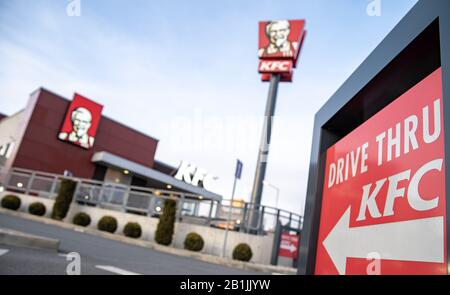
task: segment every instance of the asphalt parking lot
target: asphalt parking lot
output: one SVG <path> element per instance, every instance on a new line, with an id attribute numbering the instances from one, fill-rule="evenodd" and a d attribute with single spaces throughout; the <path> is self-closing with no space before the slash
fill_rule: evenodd
<path id="1" fill-rule="evenodd" d="M 135 274 L 154 275 L 253 275 L 261 273 L 227 267 L 208 263 L 185 257 L 177 256 L 119 242 L 92 235 L 24 219 L 17 217 L 0 214 L 0 226 L 15 230 L 60 240 L 59 251 L 26 248 L 13 246 L 0 245 L 0 275 L 17 274 L 24 274 L 65 275 L 68 265 L 72 260 L 67 260 L 66 253 L 78 252 L 80 256 L 81 275 Z"/>

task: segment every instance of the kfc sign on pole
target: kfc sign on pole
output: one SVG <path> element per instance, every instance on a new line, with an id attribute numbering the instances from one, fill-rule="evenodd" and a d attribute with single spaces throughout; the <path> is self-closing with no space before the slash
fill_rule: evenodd
<path id="1" fill-rule="evenodd" d="M 446 228 L 445 162 L 442 87 L 442 70 L 439 68 L 412 88 L 327 150 L 321 214 L 315 270 L 315 274 L 369 274 L 376 268 L 380 274 L 447 274 L 446 263 L 447 259 Z"/>
<path id="2" fill-rule="evenodd" d="M 259 23 L 259 49 L 258 53 L 260 60 L 258 71 L 263 74 L 261 79 L 268 82 L 270 78 L 270 74 L 281 74 L 281 81 L 289 82 L 292 81 L 292 71 L 296 66 L 299 54 L 305 34 L 305 20 L 277 20 L 273 21 L 265 21 Z"/>
<path id="3" fill-rule="evenodd" d="M 63 125 L 58 136 L 59 140 L 67 141 L 84 148 L 89 149 L 93 146 L 95 139 L 96 133 L 101 117 L 103 106 L 93 101 L 75 93 L 72 101 L 69 107 L 64 120 Z"/>
<path id="4" fill-rule="evenodd" d="M 272 127 L 272 119 L 274 116 L 279 82 L 291 82 L 293 73 L 305 35 L 304 27 L 305 25 L 305 20 L 277 20 L 275 21 L 265 21 L 259 23 L 259 48 L 258 53 L 260 61 L 259 66 L 259 71 L 262 75 L 262 81 L 270 81 L 269 91 L 267 97 L 262 136 L 259 149 L 255 174 L 251 196 L 251 202 L 257 206 L 261 204 L 262 194 L 268 158 Z M 257 214 L 250 213 L 249 217 L 250 221 L 251 227 L 256 227 L 259 222 Z"/>

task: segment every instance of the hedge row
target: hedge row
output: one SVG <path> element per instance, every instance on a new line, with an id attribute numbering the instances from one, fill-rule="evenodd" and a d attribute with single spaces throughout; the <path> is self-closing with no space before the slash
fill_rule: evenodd
<path id="1" fill-rule="evenodd" d="M 4 208 L 16 211 L 20 208 L 21 204 L 21 201 L 19 197 L 15 195 L 7 195 L 2 198 L 1 202 L 1 206 Z M 28 212 L 33 215 L 41 216 L 45 215 L 46 211 L 46 208 L 44 204 L 40 202 L 34 202 L 30 204 L 28 208 Z"/>
<path id="2" fill-rule="evenodd" d="M 102 231 L 113 233 L 117 230 L 118 225 L 117 218 L 110 216 L 104 216 L 97 222 L 97 228 Z M 141 227 L 138 223 L 134 222 L 130 222 L 125 225 L 123 231 L 124 235 L 128 237 L 134 238 L 138 238 L 142 236 L 142 231 Z M 91 218 L 87 213 L 83 212 L 78 212 L 80 213 L 75 214 L 73 218 L 72 223 L 77 225 L 87 227 L 91 222 Z"/>

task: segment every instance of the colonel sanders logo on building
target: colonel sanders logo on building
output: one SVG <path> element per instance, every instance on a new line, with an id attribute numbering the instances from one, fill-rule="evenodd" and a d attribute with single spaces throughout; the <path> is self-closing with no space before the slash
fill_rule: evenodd
<path id="1" fill-rule="evenodd" d="M 64 124 L 58 136 L 60 140 L 68 141 L 87 149 L 91 148 L 94 144 L 96 131 L 101 115 L 102 106 L 92 101 L 77 94 L 75 96 L 70 106 L 64 122 Z"/>
<path id="2" fill-rule="evenodd" d="M 90 111 L 83 107 L 79 107 L 72 112 L 71 116 L 72 126 L 72 130 L 70 133 L 62 132 L 59 134 L 59 138 L 63 140 L 67 140 L 71 142 L 76 143 L 83 147 L 88 148 L 92 147 L 94 143 L 95 138 L 89 135 L 88 132 L 92 124 L 92 116 Z"/>
<path id="3" fill-rule="evenodd" d="M 260 59 L 291 59 L 295 62 L 297 58 L 305 32 L 304 30 L 305 22 L 304 20 L 274 20 L 272 21 L 264 21 L 259 23 L 259 46 L 258 54 Z"/>
<path id="4" fill-rule="evenodd" d="M 285 20 L 278 21 L 272 21 L 267 23 L 265 27 L 265 34 L 269 42 L 267 46 L 259 50 L 259 57 L 279 57 L 294 58 L 296 54 L 299 44 L 298 42 L 289 41 L 289 37 L 291 32 L 291 27 L 289 21 Z"/>

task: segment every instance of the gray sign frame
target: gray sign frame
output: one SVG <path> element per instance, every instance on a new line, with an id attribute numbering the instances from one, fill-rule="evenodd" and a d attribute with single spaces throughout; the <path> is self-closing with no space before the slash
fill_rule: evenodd
<path id="1" fill-rule="evenodd" d="M 299 252 L 298 275 L 314 275 L 315 269 L 318 235 L 320 223 L 320 219 L 326 150 L 335 143 L 360 125 L 438 68 L 442 66 L 444 128 L 445 144 L 445 162 L 450 164 L 450 153 L 447 152 L 450 146 L 450 118 L 450 92 L 450 0 L 420 0 L 407 14 L 317 113 L 315 117 L 305 209 L 304 222 Z M 449 164 L 445 166 L 446 199 L 446 236 L 450 236 L 450 175 Z M 447 269 L 450 269 L 450 248 L 447 244 Z"/>

